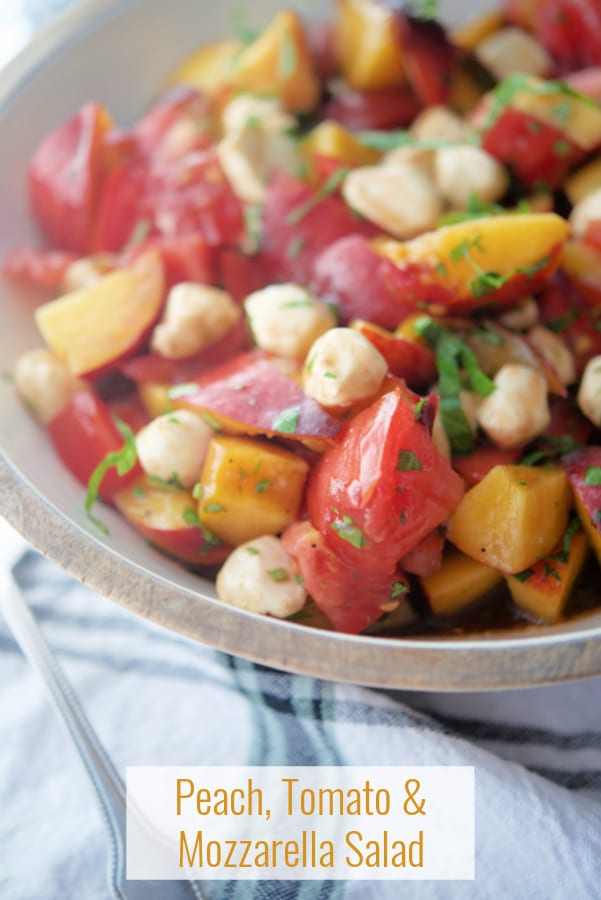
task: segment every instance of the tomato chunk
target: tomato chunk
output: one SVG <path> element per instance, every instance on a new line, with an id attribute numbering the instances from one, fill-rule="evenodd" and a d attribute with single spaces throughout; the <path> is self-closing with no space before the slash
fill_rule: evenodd
<path id="1" fill-rule="evenodd" d="M 348 564 L 363 572 L 378 568 L 388 571 L 434 529 L 447 519 L 463 495 L 464 483 L 434 446 L 429 430 L 416 419 L 414 407 L 404 398 L 398 389 L 386 394 L 351 421 L 312 472 L 307 489 L 307 502 L 310 519 L 339 557 Z"/>
<path id="2" fill-rule="evenodd" d="M 78 258 L 75 254 L 59 251 L 39 251 L 28 248 L 18 248 L 9 253 L 4 263 L 2 271 L 7 278 L 27 284 L 50 289 L 59 289 L 62 285 L 67 269 Z"/>
<path id="3" fill-rule="evenodd" d="M 45 138 L 34 153 L 28 171 L 30 200 L 37 220 L 46 234 L 57 247 L 83 254 L 89 251 L 93 220 L 105 172 L 104 136 L 113 123 L 107 111 L 102 105 L 90 103 L 85 105 L 69 120 Z"/>
<path id="4" fill-rule="evenodd" d="M 108 453 L 118 451 L 124 446 L 124 438 L 118 430 L 107 406 L 92 391 L 82 391 L 75 394 L 65 408 L 51 420 L 48 426 L 49 435 L 58 454 L 65 465 L 80 483 L 86 486 L 95 469 Z M 130 472 L 122 476 L 118 475 L 116 469 L 110 468 L 101 482 L 99 496 L 106 501 L 111 501 L 115 494 L 126 487 L 141 471 L 137 463 Z"/>
<path id="5" fill-rule="evenodd" d="M 408 583 L 402 573 L 376 568 L 367 575 L 354 570 L 339 558 L 326 542 L 322 534 L 308 522 L 296 522 L 287 528 L 282 537 L 284 545 L 295 560 L 308 592 L 336 630 L 347 633 L 357 634 L 379 619 L 394 601 L 406 603 L 405 595 L 408 591 Z"/>

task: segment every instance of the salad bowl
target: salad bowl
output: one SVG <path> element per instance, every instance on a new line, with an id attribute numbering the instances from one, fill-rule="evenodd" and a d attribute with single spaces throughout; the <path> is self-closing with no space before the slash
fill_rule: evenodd
<path id="1" fill-rule="evenodd" d="M 220 603 L 212 582 L 187 571 L 149 546 L 111 509 L 102 510 L 109 534 L 100 533 L 84 512 L 83 490 L 57 460 L 42 428 L 23 409 L 8 375 L 20 353 L 40 344 L 33 317 L 37 297 L 4 282 L 0 284 L 0 367 L 6 375 L 0 382 L 0 513 L 40 551 L 97 591 L 155 625 L 174 631 L 189 639 L 276 668 L 322 678 L 388 688 L 463 691 L 531 686 L 601 675 L 601 607 L 554 626 L 522 626 L 467 634 L 434 634 L 413 637 L 353 636 L 256 615 Z M 0 257 L 13 247 L 40 241 L 29 213 L 25 188 L 28 159 L 43 136 L 90 98 L 107 105 L 118 122 L 129 123 L 156 97 L 179 61 L 198 46 L 229 34 L 237 3 L 203 4 L 189 0 L 112 0 L 91 0 L 72 9 L 43 32 L 0 75 Z M 254 3 L 247 17 L 252 25 L 262 26 L 282 5 L 275 0 Z M 452 18 L 460 5 L 462 18 L 483 7 L 480 3 L 442 4 L 443 17 Z M 307 15 L 320 15 L 320 2 L 296 4 Z"/>

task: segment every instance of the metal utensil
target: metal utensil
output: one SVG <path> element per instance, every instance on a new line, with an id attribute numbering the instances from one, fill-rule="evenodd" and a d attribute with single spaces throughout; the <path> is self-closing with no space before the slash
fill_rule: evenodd
<path id="1" fill-rule="evenodd" d="M 48 691 L 54 708 L 67 730 L 92 785 L 108 840 L 108 856 L 107 879 L 111 897 L 118 900 L 202 900 L 203 896 L 198 884 L 191 881 L 126 881 L 125 863 L 126 807 L 126 792 L 124 783 L 94 731 L 76 695 L 44 637 L 21 592 L 13 575 L 15 565 L 27 549 L 27 544 L 0 518 L 0 561 L 4 562 L 0 570 L 0 611 L 27 659 L 43 680 Z"/>

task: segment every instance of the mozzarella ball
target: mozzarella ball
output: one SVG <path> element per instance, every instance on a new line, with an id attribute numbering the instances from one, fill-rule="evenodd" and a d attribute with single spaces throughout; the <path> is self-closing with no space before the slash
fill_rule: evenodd
<path id="1" fill-rule="evenodd" d="M 407 239 L 434 228 L 443 210 L 442 200 L 434 182 L 418 167 L 400 163 L 394 165 L 357 168 L 346 176 L 342 192 L 345 200 L 350 207 L 392 235 L 401 239 Z"/>
<path id="2" fill-rule="evenodd" d="M 586 197 L 574 206 L 569 217 L 569 222 L 572 233 L 575 237 L 583 237 L 587 230 L 590 223 L 601 219 L 601 188 L 599 188 L 586 196 Z"/>
<path id="3" fill-rule="evenodd" d="M 368 399 L 376 395 L 388 370 L 388 366 L 386 360 L 365 337 L 353 329 L 340 327 L 329 330 L 314 342 L 308 354 L 303 374 L 305 392 L 323 406 L 329 407 L 346 406 L 363 399 Z"/>
<path id="4" fill-rule="evenodd" d="M 452 142 L 468 140 L 474 130 L 459 116 L 445 106 L 437 105 L 430 105 L 417 115 L 412 124 L 410 129 L 412 136 L 418 140 L 428 140 L 432 139 L 445 140 Z"/>
<path id="5" fill-rule="evenodd" d="M 284 111 L 278 99 L 246 93 L 237 96 L 226 105 L 222 114 L 222 124 L 225 134 L 238 132 L 250 127 L 259 127 L 266 132 L 284 132 L 293 130 L 296 126 L 296 119 Z"/>
<path id="6" fill-rule="evenodd" d="M 407 165 L 418 169 L 431 180 L 434 178 L 434 170 L 435 150 L 427 147 L 421 147 L 417 145 L 412 145 L 402 146 L 390 151 L 384 155 L 378 165 L 388 167 L 388 166 Z"/>
<path id="7" fill-rule="evenodd" d="M 580 384 L 577 399 L 578 405 L 583 414 L 597 427 L 601 427 L 601 355 L 593 357 L 589 360 L 584 370 Z"/>
<path id="8" fill-rule="evenodd" d="M 553 68 L 553 62 L 549 54 L 539 41 L 526 31 L 516 27 L 505 27 L 487 37 L 476 47 L 475 54 L 478 60 L 493 76 L 498 81 L 502 81 L 510 75 L 517 72 L 528 74 L 542 78 L 548 77 L 551 73 Z"/>
<path id="9" fill-rule="evenodd" d="M 317 338 L 336 325 L 336 320 L 326 304 L 315 298 L 309 291 L 295 284 L 282 284 L 271 286 L 253 293 L 246 298 L 244 305 L 256 343 L 262 349 L 283 357 L 304 360 L 311 346 Z"/>
<path id="10" fill-rule="evenodd" d="M 526 297 L 521 302 L 498 317 L 499 321 L 507 328 L 514 331 L 526 331 L 538 322 L 539 314 L 539 310 L 538 305 L 532 297 Z"/>
<path id="11" fill-rule="evenodd" d="M 546 380 L 542 375 L 532 368 L 519 364 L 506 364 L 496 373 L 495 380 L 496 390 L 482 401 L 477 412 L 478 422 L 494 444 L 505 449 L 514 449 L 523 446 L 545 431 L 550 422 Z"/>
<path id="12" fill-rule="evenodd" d="M 179 359 L 191 356 L 224 337 L 242 316 L 241 309 L 227 292 L 209 286 L 193 283 L 181 283 L 174 286 L 169 293 L 163 320 L 153 331 L 151 342 L 153 351 L 169 359 Z"/>
<path id="13" fill-rule="evenodd" d="M 285 618 L 299 611 L 305 604 L 307 596 L 301 580 L 297 578 L 292 558 L 278 538 L 273 536 L 263 536 L 241 545 L 232 552 L 221 569 L 216 580 L 217 595 L 221 601 L 244 610 L 260 614 L 267 614 L 280 618 Z"/>
<path id="14" fill-rule="evenodd" d="M 168 481 L 172 479 L 186 488 L 190 488 L 199 480 L 209 444 L 214 432 L 199 415 L 191 411 L 183 409 L 161 415 L 154 419 L 140 430 L 136 436 L 136 446 L 139 461 L 146 474 Z"/>
<path id="15" fill-rule="evenodd" d="M 508 174 L 503 166 L 489 154 L 475 146 L 465 144 L 440 148 L 436 153 L 435 166 L 435 179 L 439 189 L 447 201 L 454 207 L 465 208 L 473 197 L 477 198 L 480 202 L 488 203 L 496 201 L 506 192 L 509 182 Z"/>
<path id="16" fill-rule="evenodd" d="M 577 376 L 575 363 L 573 354 L 561 336 L 542 326 L 536 324 L 527 334 L 528 340 L 554 370 L 563 385 L 569 385 L 575 382 Z"/>
<path id="17" fill-rule="evenodd" d="M 47 424 L 65 408 L 76 393 L 88 389 L 86 383 L 74 376 L 64 362 L 55 356 L 47 348 L 39 348 L 25 353 L 18 358 L 14 371 L 14 379 L 17 392 L 42 424 Z"/>

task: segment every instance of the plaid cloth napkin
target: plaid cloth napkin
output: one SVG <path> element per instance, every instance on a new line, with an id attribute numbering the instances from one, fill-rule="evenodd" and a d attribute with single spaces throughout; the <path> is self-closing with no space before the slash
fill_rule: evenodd
<path id="1" fill-rule="evenodd" d="M 16 577 L 113 760 L 123 773 L 126 765 L 474 765 L 476 773 L 476 880 L 472 882 L 259 882 L 217 882 L 206 887 L 209 900 L 374 900 L 407 897 L 429 900 L 599 898 L 601 869 L 601 679 L 527 691 L 459 695 L 377 691 L 282 673 L 224 655 L 154 627 L 80 585 L 32 550 L 16 565 Z M 102 900 L 106 899 L 104 834 L 88 784 L 39 683 L 0 620 L 0 897 L 4 900 Z"/>

